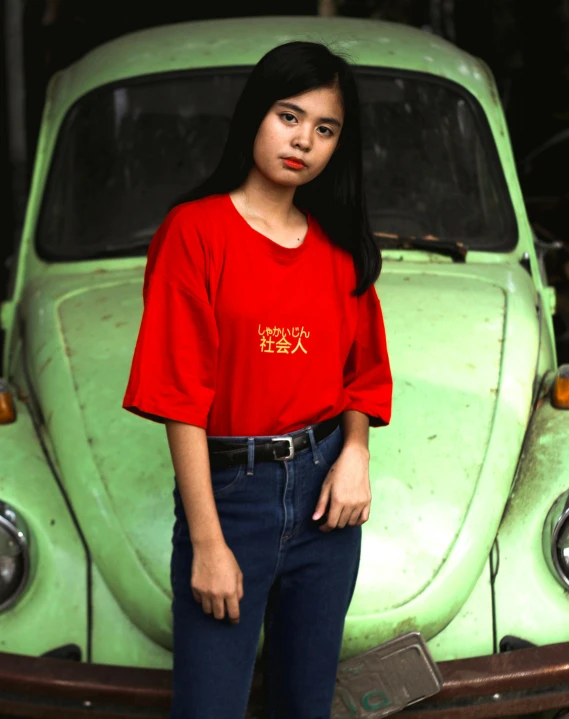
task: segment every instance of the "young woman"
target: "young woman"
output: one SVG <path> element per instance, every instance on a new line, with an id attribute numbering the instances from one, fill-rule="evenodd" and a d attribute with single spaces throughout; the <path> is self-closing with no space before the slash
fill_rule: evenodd
<path id="1" fill-rule="evenodd" d="M 204 184 L 169 212 L 149 247 L 143 290 L 144 311 L 123 406 L 136 414 L 165 424 L 175 475 L 175 519 L 171 565 L 174 657 L 172 719 L 244 719 L 257 651 L 264 627 L 263 672 L 267 718 L 273 719 L 329 719 L 345 619 L 357 578 L 362 527 L 370 515 L 368 427 L 386 425 L 390 421 L 392 384 L 380 304 L 374 287 L 382 262 L 368 224 L 363 193 L 359 109 L 356 85 L 350 66 L 322 44 L 293 41 L 271 50 L 254 67 L 237 105 L 220 165 Z"/>

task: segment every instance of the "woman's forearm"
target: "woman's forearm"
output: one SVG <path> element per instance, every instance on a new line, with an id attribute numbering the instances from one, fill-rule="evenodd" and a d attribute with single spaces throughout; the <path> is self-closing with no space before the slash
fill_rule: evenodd
<path id="1" fill-rule="evenodd" d="M 175 473 L 180 494 L 189 526 L 191 543 L 194 547 L 223 543 L 224 539 L 213 494 L 206 433 L 203 428 L 171 420 L 166 420 L 166 431 Z"/>
<path id="2" fill-rule="evenodd" d="M 356 410 L 345 410 L 341 416 L 341 422 L 344 439 L 344 448 L 351 451 L 352 449 L 363 453 L 369 457 L 369 417 L 365 414 Z"/>

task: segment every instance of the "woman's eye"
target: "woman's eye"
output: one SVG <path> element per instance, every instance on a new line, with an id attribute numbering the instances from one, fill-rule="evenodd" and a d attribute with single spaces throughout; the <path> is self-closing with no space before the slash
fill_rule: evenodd
<path id="1" fill-rule="evenodd" d="M 296 121 L 296 117 L 291 113 L 280 113 L 279 116 L 284 119 L 287 124 L 291 123 Z M 332 136 L 334 135 L 333 131 L 329 128 L 321 125 L 318 129 L 320 134 L 328 136 Z"/>

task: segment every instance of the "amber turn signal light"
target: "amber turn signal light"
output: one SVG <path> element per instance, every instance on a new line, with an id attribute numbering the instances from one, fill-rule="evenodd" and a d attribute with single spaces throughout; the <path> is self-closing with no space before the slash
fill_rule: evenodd
<path id="1" fill-rule="evenodd" d="M 7 424 L 15 421 L 15 411 L 12 397 L 8 383 L 4 380 L 0 378 L 0 424 Z"/>
<path id="2" fill-rule="evenodd" d="M 552 403 L 556 408 L 569 409 L 569 364 L 565 364 L 560 366 L 552 387 Z"/>

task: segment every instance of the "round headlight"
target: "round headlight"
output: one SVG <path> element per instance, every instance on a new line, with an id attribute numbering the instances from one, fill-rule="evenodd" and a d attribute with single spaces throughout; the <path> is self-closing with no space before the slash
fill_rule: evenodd
<path id="1" fill-rule="evenodd" d="M 10 505 L 0 501 L 0 612 L 13 604 L 22 593 L 27 583 L 29 575 L 29 552 L 28 531 L 24 521 Z"/>
<path id="2" fill-rule="evenodd" d="M 569 588 L 569 490 L 557 498 L 547 516 L 544 527 L 543 540 L 543 549 L 546 560 L 552 572 L 565 589 Z"/>

